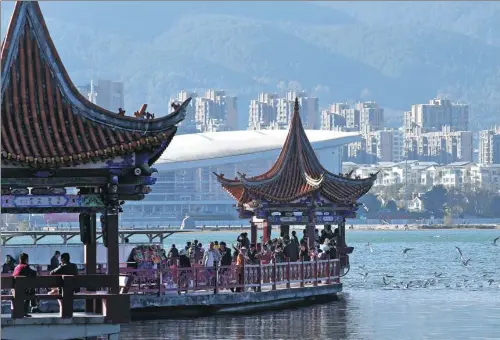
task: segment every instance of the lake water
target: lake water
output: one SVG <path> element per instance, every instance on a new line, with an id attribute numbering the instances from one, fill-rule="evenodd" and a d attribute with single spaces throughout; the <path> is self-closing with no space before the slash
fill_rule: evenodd
<path id="1" fill-rule="evenodd" d="M 500 246 L 493 246 L 492 242 L 495 237 L 500 236 L 500 230 L 473 231 L 446 230 L 442 231 L 347 231 L 348 244 L 355 247 L 351 260 L 351 271 L 344 279 L 344 292 L 337 302 L 309 307 L 249 315 L 211 317 L 190 319 L 135 322 L 122 328 L 121 339 L 180 339 L 193 340 L 216 339 L 302 339 L 351 339 L 355 340 L 374 339 L 388 340 L 395 339 L 500 339 Z M 205 244 L 214 239 L 234 243 L 237 233 L 216 232 L 173 236 L 167 241 L 182 245 L 187 240 L 196 238 Z M 467 267 L 463 266 L 455 246 L 460 247 L 465 259 L 471 259 Z M 383 281 L 384 274 L 392 277 L 386 278 L 387 286 Z M 414 248 L 404 255 L 404 248 Z"/>

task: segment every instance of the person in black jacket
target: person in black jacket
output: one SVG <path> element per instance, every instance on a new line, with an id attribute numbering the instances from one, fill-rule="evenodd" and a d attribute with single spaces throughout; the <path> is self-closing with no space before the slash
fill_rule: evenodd
<path id="1" fill-rule="evenodd" d="M 221 254 L 220 261 L 220 266 L 227 267 L 232 265 L 233 259 L 230 248 L 228 248 L 225 242 L 220 242 L 219 248 L 220 256 Z M 220 274 L 220 278 L 219 278 L 221 285 L 227 284 L 228 282 L 228 271 L 231 269 L 225 268 L 221 268 Z M 230 288 L 230 290 L 234 292 L 234 288 Z"/>
<path id="2" fill-rule="evenodd" d="M 284 241 L 286 245 L 285 244 L 284 251 L 283 249 L 285 255 L 290 261 L 291 262 L 295 262 L 298 260 L 299 250 L 298 243 L 292 242 L 289 241 L 291 240 L 287 237 L 286 236 Z"/>
<path id="3" fill-rule="evenodd" d="M 5 262 L 2 267 L 2 274 L 13 272 L 16 266 L 16 262 L 14 258 L 10 255 L 6 255 Z"/>
<path id="4" fill-rule="evenodd" d="M 70 262 L 70 257 L 69 253 L 63 253 L 60 257 L 61 263 L 57 268 L 51 271 L 50 270 L 50 275 L 71 275 L 75 276 L 79 274 L 78 272 L 78 268 L 75 264 Z M 49 294 L 53 295 L 58 293 L 62 295 L 62 289 L 60 288 L 56 288 L 49 292 Z M 79 292 L 79 288 L 75 288 L 75 292 Z"/>
<path id="5" fill-rule="evenodd" d="M 190 268 L 191 266 L 190 258 L 187 253 L 186 249 L 181 249 L 179 252 L 179 281 L 179 285 L 178 289 L 182 288 L 186 288 L 185 292 L 187 293 L 187 288 L 188 288 L 189 284 L 189 279 L 188 272 L 185 270 L 181 270 L 183 269 Z M 180 295 L 180 291 L 179 289 L 179 293 Z"/>
<path id="6" fill-rule="evenodd" d="M 49 264 L 48 270 L 51 271 L 59 267 L 60 263 L 60 252 L 56 250 L 50 261 L 50 266 Z"/>
<path id="7" fill-rule="evenodd" d="M 169 261 L 169 265 L 175 265 L 177 264 L 177 260 L 179 256 L 179 252 L 174 243 L 172 245 L 168 253 L 167 257 Z"/>
<path id="8" fill-rule="evenodd" d="M 62 253 L 60 257 L 61 261 L 60 265 L 56 268 L 50 272 L 50 275 L 78 275 L 78 268 L 75 264 L 70 262 L 70 257 L 69 253 Z"/>

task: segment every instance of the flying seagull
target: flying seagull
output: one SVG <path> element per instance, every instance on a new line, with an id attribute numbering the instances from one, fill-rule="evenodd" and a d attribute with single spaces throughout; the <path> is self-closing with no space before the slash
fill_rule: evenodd
<path id="1" fill-rule="evenodd" d="M 498 237 L 496 237 L 493 241 L 493 245 L 496 246 L 497 246 L 497 243 L 500 238 L 500 236 Z"/>
<path id="2" fill-rule="evenodd" d="M 405 254 L 409 251 L 413 250 L 413 248 L 406 248 L 403 250 L 403 254 Z"/>
<path id="3" fill-rule="evenodd" d="M 493 279 L 489 279 L 488 281 L 489 285 L 490 287 L 494 281 Z"/>
<path id="4" fill-rule="evenodd" d="M 364 273 L 360 273 L 360 274 L 363 278 L 363 279 L 365 282 L 369 274 L 368 273 L 368 272 Z"/>
<path id="5" fill-rule="evenodd" d="M 468 266 L 469 262 L 471 259 L 470 258 L 466 260 L 462 260 L 462 264 L 466 267 Z"/>
<path id="6" fill-rule="evenodd" d="M 455 247 L 457 251 L 460 256 L 460 258 L 462 262 L 464 261 L 463 254 L 460 248 L 456 246 Z"/>

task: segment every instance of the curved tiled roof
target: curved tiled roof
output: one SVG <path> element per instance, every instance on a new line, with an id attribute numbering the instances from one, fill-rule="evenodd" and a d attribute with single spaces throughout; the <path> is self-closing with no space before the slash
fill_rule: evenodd
<path id="1" fill-rule="evenodd" d="M 16 5 L 1 52 L 2 80 L 1 95 L 2 93 L 1 150 L 2 160 L 35 167 L 55 167 L 68 166 L 106 159 L 122 154 L 128 154 L 135 151 L 150 150 L 159 146 L 167 146 L 176 132 L 176 124 L 185 118 L 185 109 L 190 100 L 182 104 L 176 111 L 165 117 L 150 120 L 120 115 L 104 109 L 92 103 L 82 96 L 71 81 L 61 61 L 50 36 L 37 2 L 19 1 Z"/>
<path id="2" fill-rule="evenodd" d="M 278 158 L 270 170 L 261 175 L 249 178 L 243 174 L 239 174 L 239 178 L 233 180 L 225 178 L 221 175 L 216 174 L 218 180 L 226 191 L 241 204 L 250 202 L 253 197 L 263 198 L 269 201 L 285 203 L 307 196 L 315 192 L 319 192 L 323 196 L 332 202 L 340 204 L 352 204 L 369 191 L 376 179 L 375 175 L 365 179 L 355 179 L 333 174 L 327 171 L 320 163 L 306 135 L 300 118 L 298 98 L 295 102 L 294 112 L 286 140 Z"/>

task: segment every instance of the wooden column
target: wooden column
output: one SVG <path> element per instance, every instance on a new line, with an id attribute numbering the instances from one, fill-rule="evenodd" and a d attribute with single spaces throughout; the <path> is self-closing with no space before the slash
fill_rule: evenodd
<path id="1" fill-rule="evenodd" d="M 118 208 L 112 208 L 110 207 L 106 209 L 106 216 L 105 214 L 107 233 L 107 274 L 112 275 L 117 275 L 116 286 L 110 288 L 110 293 L 115 294 L 119 294 L 119 282 L 118 278 L 119 272 L 119 244 L 118 229 L 119 225 L 118 212 Z"/>
<path id="2" fill-rule="evenodd" d="M 267 241 L 271 239 L 272 225 L 266 220 L 264 220 L 263 225 L 263 242 L 264 244 L 268 242 Z"/>
<path id="3" fill-rule="evenodd" d="M 341 222 L 338 224 L 339 236 L 339 244 L 341 247 L 345 247 L 346 246 L 345 235 L 345 229 L 346 221 L 344 217 Z"/>
<path id="4" fill-rule="evenodd" d="M 84 247 L 85 267 L 85 271 L 86 275 L 91 275 L 96 274 L 97 261 L 96 232 L 96 214 L 85 214 L 84 220 L 88 231 L 88 240 Z M 95 300 L 85 300 L 85 311 L 88 313 L 92 313 L 97 312 L 95 309 Z"/>
<path id="5" fill-rule="evenodd" d="M 251 227 L 250 235 L 250 239 L 251 243 L 256 245 L 257 243 L 257 234 L 258 228 L 257 230 L 257 225 L 255 222 L 251 221 L 250 222 L 250 229 Z"/>
<path id="6" fill-rule="evenodd" d="M 315 239 L 315 224 L 309 223 L 306 227 L 306 233 L 308 240 L 308 247 L 310 250 L 314 249 Z"/>
<path id="7" fill-rule="evenodd" d="M 287 236 L 290 237 L 290 226 L 288 225 L 280 225 L 280 235 L 283 234 L 285 235 L 283 236 Z"/>

